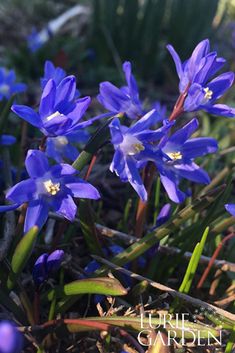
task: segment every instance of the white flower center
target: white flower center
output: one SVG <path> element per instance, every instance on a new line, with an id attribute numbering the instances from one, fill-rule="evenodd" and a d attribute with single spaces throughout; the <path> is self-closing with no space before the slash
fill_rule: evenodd
<path id="1" fill-rule="evenodd" d="M 180 160 L 182 159 L 182 155 L 181 152 L 177 151 L 179 152 L 171 152 L 167 153 L 168 157 L 169 157 L 173 160 Z"/>
<path id="2" fill-rule="evenodd" d="M 53 183 L 51 179 L 48 180 L 44 182 L 43 183 L 43 184 L 45 188 L 48 193 L 54 196 L 55 195 L 60 191 L 60 183 Z"/>
<path id="3" fill-rule="evenodd" d="M 121 144 L 120 143 L 120 147 L 124 154 L 129 155 L 133 155 L 137 154 L 145 149 L 141 141 L 140 141 L 134 136 L 130 135 L 126 134 L 128 135 L 125 135 L 123 140 Z"/>
<path id="4" fill-rule="evenodd" d="M 204 89 L 205 94 L 204 97 L 207 101 L 211 99 L 212 99 L 213 93 L 213 91 L 208 88 L 210 87 L 207 87 L 205 88 Z"/>
<path id="5" fill-rule="evenodd" d="M 7 94 L 9 92 L 10 88 L 10 86 L 6 84 L 2 84 L 1 86 L 0 84 L 0 93 L 5 94 Z"/>
<path id="6" fill-rule="evenodd" d="M 59 116 L 63 116 L 63 114 L 62 114 L 58 111 L 56 111 L 56 112 L 46 117 L 45 119 L 47 122 L 52 120 L 54 118 Z"/>
<path id="7" fill-rule="evenodd" d="M 59 136 L 55 138 L 55 145 L 58 147 L 64 146 L 68 144 L 68 139 L 64 136 Z"/>

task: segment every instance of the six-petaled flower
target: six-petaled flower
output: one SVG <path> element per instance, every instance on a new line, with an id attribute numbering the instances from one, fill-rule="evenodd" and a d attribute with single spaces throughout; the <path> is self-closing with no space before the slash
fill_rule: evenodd
<path id="1" fill-rule="evenodd" d="M 156 130 L 150 130 L 149 127 L 155 122 L 155 112 L 153 109 L 129 128 L 120 124 L 119 118 L 114 118 L 110 125 L 111 139 L 115 149 L 115 151 L 112 162 L 110 166 L 110 170 L 118 175 L 123 182 L 129 182 L 143 201 L 147 201 L 147 193 L 138 169 L 141 167 L 143 162 L 151 159 L 153 155 L 156 156 L 157 152 L 153 145 L 166 133 L 170 126 L 170 124 L 166 125 Z"/>
<path id="2" fill-rule="evenodd" d="M 197 183 L 208 184 L 210 181 L 208 174 L 194 162 L 195 158 L 203 156 L 210 153 L 215 153 L 218 148 L 217 141 L 212 138 L 203 137 L 190 139 L 190 137 L 195 131 L 199 125 L 197 118 L 190 121 L 190 122 L 170 136 L 165 135 L 158 146 L 162 154 L 159 159 L 159 153 L 156 155 L 155 162 L 157 169 L 160 174 L 161 181 L 170 199 L 177 203 L 184 201 L 186 194 L 180 190 L 179 186 L 181 179 L 187 179 Z"/>
<path id="3" fill-rule="evenodd" d="M 16 80 L 16 76 L 14 70 L 7 70 L 6 68 L 2 67 L 0 69 L 0 101 L 4 99 L 9 99 L 13 94 L 24 92 L 26 89 L 26 85 L 23 83 L 19 83 L 15 82 Z"/>
<path id="4" fill-rule="evenodd" d="M 29 150 L 25 162 L 26 168 L 30 178 L 20 182 L 11 188 L 6 195 L 6 199 L 14 203 L 16 207 L 26 202 L 28 203 L 24 227 L 25 233 L 35 225 L 37 225 L 40 229 L 45 223 L 47 221 L 49 210 L 52 210 L 63 216 L 68 220 L 73 221 L 77 211 L 77 207 L 73 199 L 74 197 L 94 199 L 98 199 L 100 196 L 96 188 L 90 184 L 78 178 L 76 174 L 77 172 L 73 167 L 67 164 L 61 164 L 50 166 L 47 158 L 45 154 L 38 150 Z M 8 207 L 15 207 L 14 206 L 3 206 L 0 211 L 3 211 Z"/>
<path id="5" fill-rule="evenodd" d="M 124 62 L 123 66 L 123 70 L 125 74 L 127 85 L 120 88 L 118 88 L 110 82 L 102 82 L 100 85 L 100 92 L 97 98 L 100 103 L 108 110 L 113 113 L 111 115 L 123 114 L 125 113 L 130 119 L 135 119 L 143 115 L 143 111 L 139 97 L 138 87 L 135 79 L 131 71 L 131 62 Z"/>
<path id="6" fill-rule="evenodd" d="M 204 110 L 212 114 L 228 117 L 235 117 L 235 108 L 222 104 L 215 104 L 216 100 L 222 97 L 232 85 L 234 80 L 234 72 L 228 72 L 221 74 L 215 78 L 212 79 L 219 70 L 223 67 L 226 62 L 224 58 L 218 57 L 216 51 L 210 52 L 210 47 L 209 40 L 205 39 L 198 44 L 194 50 L 190 58 L 183 63 L 181 61 L 178 55 L 172 46 L 168 45 L 167 47 L 172 56 L 175 63 L 178 76 L 180 80 L 179 85 L 180 94 L 185 94 L 185 100 L 183 106 L 183 111 L 193 111 Z"/>
<path id="7" fill-rule="evenodd" d="M 44 135 L 52 137 L 65 135 L 90 125 L 98 118 L 88 119 L 90 120 L 81 122 L 81 120 L 89 105 L 91 100 L 90 97 L 85 97 L 80 99 L 76 99 L 76 81 L 74 76 L 67 76 L 56 86 L 55 80 L 50 79 L 47 83 L 43 91 L 38 112 L 27 106 L 21 105 L 12 105 L 12 111 L 31 124 L 39 129 Z"/>

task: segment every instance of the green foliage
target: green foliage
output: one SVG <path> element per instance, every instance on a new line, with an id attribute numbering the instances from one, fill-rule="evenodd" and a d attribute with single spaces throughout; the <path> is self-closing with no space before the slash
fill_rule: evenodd
<path id="1" fill-rule="evenodd" d="M 12 289 L 13 288 L 16 281 L 24 268 L 28 262 L 29 259 L 33 251 L 36 241 L 38 233 L 38 227 L 36 226 L 32 228 L 31 228 L 28 233 L 25 234 L 16 247 L 11 261 L 11 271 L 8 278 L 7 285 L 8 289 Z"/>
<path id="2" fill-rule="evenodd" d="M 210 1 L 210 7 L 205 0 L 147 0 L 143 1 L 133 0 L 93 0 L 93 17 L 90 38 L 90 47 L 94 48 L 97 56 L 99 67 L 103 65 L 111 66 L 116 65 L 121 70 L 121 63 L 125 60 L 131 60 L 136 66 L 138 74 L 143 78 L 147 77 L 152 80 L 159 80 L 159 74 L 161 78 L 163 66 L 167 52 L 163 50 L 166 44 L 170 43 L 176 46 L 183 58 L 187 57 L 197 43 L 202 39 L 206 37 L 211 37 L 215 30 L 212 25 L 217 11 L 219 0 L 214 0 Z"/>

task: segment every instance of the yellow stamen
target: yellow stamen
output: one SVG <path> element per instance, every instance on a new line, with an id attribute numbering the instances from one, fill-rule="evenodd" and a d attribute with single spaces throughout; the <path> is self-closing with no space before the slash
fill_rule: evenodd
<path id="1" fill-rule="evenodd" d="M 212 99 L 213 91 L 208 88 L 210 87 L 207 87 L 205 88 L 204 89 L 205 94 L 204 97 L 207 101 L 208 100 Z"/>
<path id="2" fill-rule="evenodd" d="M 55 195 L 60 191 L 60 183 L 55 183 L 55 184 L 50 180 L 48 180 L 43 183 L 47 192 L 52 195 L 54 196 Z"/>
<path id="3" fill-rule="evenodd" d="M 181 152 L 170 152 L 172 153 L 167 153 L 168 156 L 173 160 L 178 160 L 182 159 L 182 155 Z"/>
<path id="4" fill-rule="evenodd" d="M 145 148 L 141 142 L 140 143 L 136 143 L 132 145 L 133 149 L 134 149 L 135 153 L 138 153 L 144 150 Z"/>

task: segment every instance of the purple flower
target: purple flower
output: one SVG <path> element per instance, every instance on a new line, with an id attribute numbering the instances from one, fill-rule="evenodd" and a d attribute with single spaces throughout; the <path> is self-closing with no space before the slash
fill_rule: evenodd
<path id="1" fill-rule="evenodd" d="M 170 137 L 166 136 L 162 139 L 158 147 L 162 151 L 162 156 L 160 159 L 158 154 L 155 159 L 155 163 L 160 174 L 161 181 L 170 199 L 177 203 L 182 202 L 187 195 L 179 189 L 179 184 L 182 179 L 187 179 L 197 183 L 208 184 L 210 181 L 208 174 L 195 163 L 194 158 L 201 157 L 207 154 L 216 152 L 218 148 L 217 141 L 214 139 L 205 137 L 188 139 L 198 127 L 198 119 L 193 119 L 182 128 L 175 132 Z"/>
<path id="2" fill-rule="evenodd" d="M 152 110 L 153 108 L 155 110 L 156 120 L 154 121 L 158 122 L 162 121 L 166 119 L 167 109 L 166 105 L 162 104 L 158 101 L 157 101 L 152 105 Z"/>
<path id="3" fill-rule="evenodd" d="M 52 32 L 49 27 L 46 27 L 39 32 L 35 29 L 37 28 L 33 28 L 31 32 L 27 37 L 27 43 L 29 50 L 33 53 L 34 53 L 40 49 L 52 36 Z"/>
<path id="4" fill-rule="evenodd" d="M 164 205 L 161 209 L 157 217 L 156 223 L 156 227 L 159 227 L 166 222 L 167 222 L 171 215 L 171 205 L 168 203 Z"/>
<path id="5" fill-rule="evenodd" d="M 156 149 L 153 153 L 153 144 L 163 136 L 168 127 L 166 126 L 156 130 L 150 130 L 149 126 L 153 124 L 155 111 L 153 109 L 129 128 L 120 124 L 119 118 L 114 118 L 110 125 L 111 138 L 115 149 L 115 151 L 110 168 L 111 172 L 115 172 L 123 182 L 129 182 L 138 194 L 141 199 L 145 201 L 147 200 L 147 193 L 138 170 L 144 161 L 147 161 L 157 154 Z"/>
<path id="6" fill-rule="evenodd" d="M 25 91 L 27 86 L 25 84 L 21 83 L 16 83 L 16 78 L 14 70 L 7 70 L 6 68 L 2 67 L 0 69 L 0 101 L 4 99 L 10 99 L 13 94 L 20 93 Z"/>
<path id="7" fill-rule="evenodd" d="M 2 134 L 4 135 L 0 135 L 0 145 L 5 146 L 9 146 L 15 143 L 16 142 L 16 138 L 14 136 L 10 135 Z"/>
<path id="8" fill-rule="evenodd" d="M 37 259 L 33 267 L 32 273 L 33 279 L 36 285 L 38 286 L 44 282 L 46 280 L 47 276 L 47 271 L 46 267 L 48 255 L 47 253 L 44 253 Z"/>
<path id="9" fill-rule="evenodd" d="M 96 120 L 101 117 L 96 117 L 87 121 L 81 122 L 80 121 L 87 109 L 91 101 L 90 97 L 85 97 L 80 99 L 76 99 L 76 81 L 74 76 L 68 76 L 62 80 L 57 87 L 53 79 L 50 79 L 47 83 L 43 91 L 39 108 L 39 112 L 35 112 L 32 108 L 22 105 L 12 105 L 12 111 L 31 124 L 41 130 L 42 133 L 50 137 L 63 136 L 92 124 Z"/>
<path id="10" fill-rule="evenodd" d="M 46 253 L 42 254 L 37 260 L 34 265 L 32 273 L 35 284 L 38 286 L 44 282 L 49 276 L 56 272 L 57 272 L 60 267 L 64 257 L 64 251 L 62 250 L 55 250 L 49 255 Z"/>
<path id="11" fill-rule="evenodd" d="M 235 216 L 235 204 L 227 204 L 226 203 L 225 208 L 227 211 L 228 212 L 233 216 Z"/>
<path id="12" fill-rule="evenodd" d="M 137 84 L 135 79 L 131 71 L 131 62 L 124 62 L 123 66 L 123 70 L 126 78 L 127 86 L 122 87 L 118 88 L 109 82 L 102 82 L 100 85 L 100 93 L 97 97 L 98 101 L 108 110 L 114 115 L 121 113 L 121 114 L 125 113 L 129 118 L 134 119 L 138 118 L 143 115 L 143 111 L 141 107 L 141 103 L 139 99 L 139 94 Z"/>
<path id="13" fill-rule="evenodd" d="M 53 79 L 57 87 L 61 81 L 66 77 L 66 73 L 63 69 L 59 67 L 55 67 L 53 63 L 50 61 L 46 61 L 44 67 L 44 75 L 41 79 L 41 86 L 43 90 L 50 79 Z"/>
<path id="14" fill-rule="evenodd" d="M 216 100 L 223 96 L 224 93 L 232 86 L 234 79 L 234 73 L 230 72 L 222 74 L 210 81 L 213 76 L 225 65 L 225 59 L 218 57 L 216 52 L 209 52 L 210 48 L 209 40 L 207 39 L 202 41 L 197 45 L 189 59 L 182 63 L 178 55 L 172 46 L 168 45 L 167 47 L 172 56 L 175 63 L 178 76 L 180 80 L 179 85 L 179 89 L 181 93 L 186 93 L 187 95 L 184 104 L 184 111 L 193 111 L 204 110 L 212 114 L 228 117 L 235 117 L 235 108 L 229 107 L 223 104 L 214 104 Z"/>
<path id="15" fill-rule="evenodd" d="M 23 343 L 23 337 L 14 325 L 14 324 L 8 321 L 1 321 L 0 324 L 0 353 L 20 353 L 22 349 Z"/>
<path id="16" fill-rule="evenodd" d="M 235 108 L 230 107 L 224 104 L 214 104 L 217 99 L 221 98 L 226 91 L 232 86 L 234 79 L 234 73 L 228 72 L 220 75 L 208 83 L 204 85 L 197 83 L 193 83 L 188 90 L 188 94 L 185 100 L 184 105 L 184 111 L 193 111 L 204 110 L 211 114 L 228 117 L 235 117 Z"/>
<path id="17" fill-rule="evenodd" d="M 92 199 L 98 199 L 100 196 L 96 188 L 90 184 L 80 179 L 76 175 L 77 171 L 71 166 L 67 164 L 58 164 L 50 167 L 47 157 L 43 152 L 36 150 L 29 150 L 25 162 L 26 168 L 30 178 L 20 182 L 11 188 L 6 195 L 6 199 L 14 203 L 16 207 L 26 202 L 28 203 L 24 227 L 24 231 L 26 232 L 36 224 L 40 229 L 47 220 L 49 210 L 53 210 L 67 219 L 73 221 L 76 215 L 77 207 L 73 200 L 73 197 L 87 198 Z M 6 206 L 2 206 L 0 210 L 2 211 L 6 210 Z"/>
<path id="18" fill-rule="evenodd" d="M 73 146 L 72 142 L 83 143 L 87 141 L 90 135 L 87 131 L 83 129 L 65 136 L 49 137 L 46 142 L 46 155 L 52 158 L 59 163 L 66 161 L 64 160 L 73 161 L 78 157 L 79 153 L 76 147 L 74 146 Z"/>

